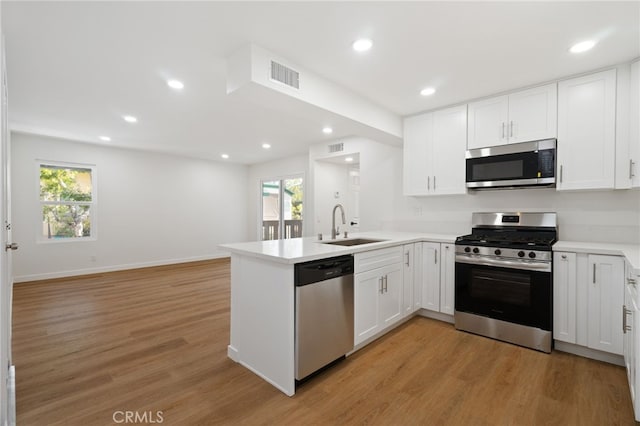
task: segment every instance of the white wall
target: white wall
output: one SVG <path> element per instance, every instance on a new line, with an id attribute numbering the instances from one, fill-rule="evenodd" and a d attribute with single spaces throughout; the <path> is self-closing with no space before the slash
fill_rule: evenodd
<path id="1" fill-rule="evenodd" d="M 379 230 L 385 224 L 395 222 L 394 198 L 401 192 L 402 172 L 402 148 L 379 143 L 365 138 L 353 137 L 310 146 L 309 160 L 310 174 L 309 184 L 311 188 L 322 188 L 323 182 L 314 172 L 319 159 L 359 154 L 360 162 L 360 196 L 359 200 L 360 222 L 359 231 L 365 232 Z M 308 203 L 307 207 L 308 217 L 315 217 L 314 229 L 309 235 L 314 235 L 319 232 L 329 232 L 331 227 L 331 208 L 326 212 L 324 207 Z M 329 154 L 328 145 L 340 142 L 344 143 L 344 151 Z M 335 199 L 326 202 L 335 204 Z"/>
<path id="2" fill-rule="evenodd" d="M 316 233 L 322 233 L 326 238 L 331 235 L 331 230 L 332 220 L 331 215 L 336 204 L 341 204 L 345 210 L 345 219 L 347 223 L 352 214 L 349 210 L 348 199 L 348 186 L 349 180 L 347 165 L 336 164 L 327 162 L 316 161 L 314 167 L 314 174 L 316 181 L 320 183 L 314 187 L 315 223 L 315 228 Z M 336 225 L 339 226 L 340 232 L 349 231 L 351 227 L 342 224 L 340 211 L 336 211 Z M 336 199 L 336 192 L 338 196 Z"/>
<path id="3" fill-rule="evenodd" d="M 383 229 L 454 234 L 461 235 L 471 232 L 471 213 L 479 211 L 548 211 L 557 212 L 559 238 L 563 240 L 576 241 L 633 243 L 640 243 L 640 190 L 593 191 L 581 192 L 558 192 L 554 189 L 529 189 L 470 192 L 466 195 L 425 197 L 405 197 L 401 195 L 392 196 L 396 208 L 395 219 L 384 224 Z M 400 181 L 397 188 L 401 188 Z"/>
<path id="4" fill-rule="evenodd" d="M 246 203 L 247 203 L 247 226 L 248 232 L 247 237 L 247 241 L 261 240 L 260 230 L 261 216 L 260 208 L 262 194 L 261 185 L 261 180 L 280 179 L 295 176 L 302 175 L 304 180 L 303 219 L 303 235 L 310 235 L 307 223 L 307 203 L 309 199 L 309 186 L 307 181 L 308 171 L 308 155 L 300 155 L 273 161 L 251 165 L 248 169 L 248 187 Z"/>
<path id="5" fill-rule="evenodd" d="M 218 249 L 217 244 L 247 240 L 247 187 L 248 167 L 163 154 L 119 149 L 23 134 L 12 134 L 13 221 L 14 239 L 20 246 L 13 259 L 15 281 L 21 281 L 219 257 L 226 254 Z M 37 160 L 41 160 L 95 164 L 97 168 L 97 211 L 94 219 L 97 226 L 97 241 L 53 242 L 37 243 L 36 238 L 41 219 L 39 203 Z"/>

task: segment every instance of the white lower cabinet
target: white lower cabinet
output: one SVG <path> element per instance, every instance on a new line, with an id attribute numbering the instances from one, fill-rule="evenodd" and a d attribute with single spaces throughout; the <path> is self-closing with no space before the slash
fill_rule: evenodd
<path id="1" fill-rule="evenodd" d="M 623 353 L 634 411 L 636 421 L 640 420 L 640 397 L 638 394 L 638 339 L 640 336 L 640 317 L 637 304 L 637 282 L 635 278 L 632 274 L 632 269 L 629 264 L 625 264 L 626 274 L 626 281 L 624 297 L 624 302 L 622 314 L 623 320 Z"/>
<path id="2" fill-rule="evenodd" d="M 622 322 L 621 307 L 623 303 L 624 287 L 624 258 L 617 256 L 564 252 L 554 252 L 554 339 L 622 356 Z"/>
<path id="3" fill-rule="evenodd" d="M 455 287 L 455 246 L 450 243 L 436 243 L 424 242 L 422 246 L 422 308 L 437 312 L 453 315 L 455 307 L 454 297 Z"/>
<path id="4" fill-rule="evenodd" d="M 403 246 L 403 254 L 404 258 L 403 269 L 403 295 L 402 304 L 403 316 L 411 314 L 414 310 L 414 290 L 415 268 L 415 249 L 414 244 L 408 244 Z"/>
<path id="5" fill-rule="evenodd" d="M 403 317 L 403 265 L 401 261 L 403 252 L 403 246 L 356 254 L 355 259 L 354 296 L 354 343 L 357 345 L 374 336 Z"/>

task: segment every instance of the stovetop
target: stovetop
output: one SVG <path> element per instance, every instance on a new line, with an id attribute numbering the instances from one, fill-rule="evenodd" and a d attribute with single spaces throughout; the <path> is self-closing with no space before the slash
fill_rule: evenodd
<path id="1" fill-rule="evenodd" d="M 457 245 L 482 246 L 491 247 L 516 248 L 544 251 L 550 251 L 553 244 L 557 240 L 555 231 L 526 231 L 494 230 L 474 229 L 471 234 L 458 237 L 456 240 Z"/>

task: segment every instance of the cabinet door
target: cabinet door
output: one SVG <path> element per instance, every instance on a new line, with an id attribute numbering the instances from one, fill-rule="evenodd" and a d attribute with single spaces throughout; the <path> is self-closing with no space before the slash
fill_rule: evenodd
<path id="1" fill-rule="evenodd" d="M 576 316 L 577 280 L 576 273 L 577 269 L 576 254 L 564 252 L 554 252 L 553 267 L 553 339 L 576 344 Z"/>
<path id="2" fill-rule="evenodd" d="M 468 149 L 481 148 L 491 146 L 504 145 L 508 143 L 507 131 L 508 113 L 508 97 L 505 95 L 468 104 L 468 134 L 467 145 Z"/>
<path id="3" fill-rule="evenodd" d="M 403 276 L 403 296 L 402 301 L 403 316 L 413 313 L 414 299 L 413 291 L 414 292 L 415 265 L 414 258 L 414 244 L 408 244 L 403 246 L 404 251 Z"/>
<path id="4" fill-rule="evenodd" d="M 422 299 L 422 308 L 438 312 L 440 311 L 440 272 L 439 259 L 440 243 L 428 243 L 426 242 L 422 244 L 422 268 L 423 276 Z"/>
<path id="5" fill-rule="evenodd" d="M 636 376 L 635 353 L 635 319 L 637 315 L 637 310 L 636 306 L 630 285 L 625 285 L 623 315 L 623 353 L 625 365 L 627 371 L 628 381 L 630 389 L 632 402 L 636 406 L 635 394 L 636 392 Z"/>
<path id="6" fill-rule="evenodd" d="M 629 134 L 630 148 L 629 173 L 631 177 L 633 187 L 640 187 L 640 171 L 639 167 L 640 157 L 640 61 L 636 61 L 631 65 L 630 82 L 630 130 Z"/>
<path id="7" fill-rule="evenodd" d="M 455 249 L 453 244 L 447 244 L 443 243 L 441 246 L 440 282 L 440 312 L 452 315 L 454 315 L 455 305 L 454 296 L 455 298 Z"/>
<path id="8" fill-rule="evenodd" d="M 558 134 L 557 157 L 558 171 L 557 190 L 588 189 L 605 189 L 614 187 L 615 167 L 615 119 L 616 97 L 616 69 L 560 82 L 558 88 Z"/>
<path id="9" fill-rule="evenodd" d="M 431 155 L 430 151 L 433 137 L 433 115 L 430 113 L 407 118 L 404 121 L 403 171 L 403 187 L 404 195 L 426 195 L 430 187 L 431 165 Z"/>
<path id="10" fill-rule="evenodd" d="M 379 315 L 381 328 L 391 325 L 401 319 L 403 315 L 402 308 L 402 296 L 403 274 L 402 264 L 397 264 L 383 268 L 384 289 L 380 296 L 379 309 Z"/>
<path id="11" fill-rule="evenodd" d="M 354 278 L 354 333 L 356 345 L 374 335 L 381 329 L 379 319 L 379 299 L 383 289 L 381 268 L 362 273 L 356 274 Z"/>
<path id="12" fill-rule="evenodd" d="M 422 288 L 423 284 L 422 259 L 422 243 L 415 243 L 414 246 L 414 270 L 413 293 L 413 312 L 414 312 L 420 309 L 422 305 Z"/>
<path id="13" fill-rule="evenodd" d="M 467 105 L 460 106 L 433 112 L 433 153 L 432 172 L 433 176 L 431 186 L 433 194 L 466 194 L 465 172 L 466 173 L 465 157 L 467 133 Z"/>
<path id="14" fill-rule="evenodd" d="M 588 290 L 588 314 L 587 321 L 588 347 L 599 350 L 622 355 L 622 317 L 620 308 L 623 304 L 624 286 L 624 263 L 622 257 L 599 255 L 589 255 Z"/>
<path id="15" fill-rule="evenodd" d="M 509 143 L 514 143 L 538 140 L 557 137 L 557 84 L 551 84 L 522 91 L 509 95 L 509 121 L 508 125 Z"/>

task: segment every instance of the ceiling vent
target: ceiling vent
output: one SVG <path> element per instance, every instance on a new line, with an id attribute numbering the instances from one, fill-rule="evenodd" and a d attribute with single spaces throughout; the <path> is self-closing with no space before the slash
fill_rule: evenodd
<path id="1" fill-rule="evenodd" d="M 271 79 L 282 83 L 286 85 L 294 88 L 299 90 L 299 73 L 296 71 L 276 62 L 272 60 L 271 63 L 271 68 L 270 75 Z"/>
<path id="2" fill-rule="evenodd" d="M 329 153 L 341 152 L 344 151 L 344 143 L 335 143 L 337 144 L 332 144 L 328 146 L 329 150 Z"/>

